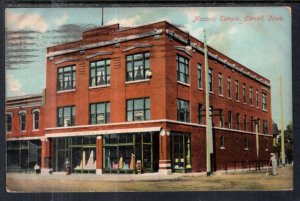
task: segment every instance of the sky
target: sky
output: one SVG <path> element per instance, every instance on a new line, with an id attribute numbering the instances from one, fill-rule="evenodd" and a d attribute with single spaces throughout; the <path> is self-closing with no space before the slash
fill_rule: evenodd
<path id="1" fill-rule="evenodd" d="M 120 8 L 113 7 L 104 9 L 103 20 L 104 25 L 119 23 L 121 27 L 132 27 L 165 20 L 177 26 L 203 42 L 203 28 L 207 34 L 207 44 L 245 66 L 267 78 L 271 81 L 272 117 L 280 129 L 280 77 L 282 78 L 283 90 L 284 124 L 286 125 L 292 121 L 292 80 L 291 51 L 291 9 L 287 7 L 172 7 L 144 7 Z M 102 22 L 102 8 L 9 8 L 5 10 L 6 34 L 6 97 L 39 93 L 45 88 L 46 52 L 46 47 L 53 45 L 80 39 L 82 31 L 101 26 Z"/>

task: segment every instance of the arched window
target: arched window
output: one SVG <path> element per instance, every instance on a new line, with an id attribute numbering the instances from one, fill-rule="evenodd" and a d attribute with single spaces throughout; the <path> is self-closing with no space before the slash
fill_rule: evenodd
<path id="1" fill-rule="evenodd" d="M 11 132 L 12 130 L 12 114 L 6 114 L 6 132 Z"/>
<path id="2" fill-rule="evenodd" d="M 19 121 L 20 131 L 25 131 L 26 129 L 26 111 L 20 111 L 19 114 Z"/>
<path id="3" fill-rule="evenodd" d="M 223 148 L 225 147 L 225 140 L 223 134 L 220 138 L 220 147 Z"/>
<path id="4" fill-rule="evenodd" d="M 35 109 L 32 113 L 33 113 L 33 130 L 38 130 L 39 128 L 39 110 Z"/>

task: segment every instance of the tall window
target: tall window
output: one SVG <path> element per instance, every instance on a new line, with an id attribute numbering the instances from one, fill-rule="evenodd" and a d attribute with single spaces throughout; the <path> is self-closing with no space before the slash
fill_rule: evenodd
<path id="1" fill-rule="evenodd" d="M 231 78 L 228 78 L 227 90 L 228 92 L 228 98 L 231 98 Z"/>
<path id="2" fill-rule="evenodd" d="M 223 148 L 225 147 L 225 139 L 223 135 L 221 136 L 220 137 L 220 147 Z"/>
<path id="3" fill-rule="evenodd" d="M 236 115 L 236 118 L 237 130 L 240 130 L 240 115 L 238 112 Z"/>
<path id="4" fill-rule="evenodd" d="M 222 79 L 222 75 L 223 74 L 219 73 L 218 81 L 219 89 L 219 94 L 222 95 L 223 95 L 223 86 Z"/>
<path id="5" fill-rule="evenodd" d="M 253 129 L 254 125 L 254 121 L 253 116 L 251 116 L 250 125 L 251 132 L 254 132 L 254 127 Z"/>
<path id="6" fill-rule="evenodd" d="M 267 97 L 266 93 L 262 93 L 262 104 L 263 110 L 267 110 Z"/>
<path id="7" fill-rule="evenodd" d="M 259 101 L 258 98 L 259 100 L 258 90 L 256 90 L 256 107 L 259 107 Z"/>
<path id="8" fill-rule="evenodd" d="M 246 132 L 247 128 L 247 115 L 245 113 L 244 118 L 244 129 Z"/>
<path id="9" fill-rule="evenodd" d="M 246 103 L 246 87 L 244 83 L 243 86 L 243 102 Z"/>
<path id="10" fill-rule="evenodd" d="M 23 112 L 21 113 L 20 113 L 19 117 L 20 127 L 20 131 L 25 131 L 26 129 L 26 114 L 27 113 Z"/>
<path id="11" fill-rule="evenodd" d="M 265 119 L 263 122 L 263 132 L 264 134 L 268 134 L 268 123 Z"/>
<path id="12" fill-rule="evenodd" d="M 230 128 L 231 130 L 232 126 L 232 113 L 230 110 L 228 113 L 228 128 Z"/>
<path id="13" fill-rule="evenodd" d="M 59 91 L 73 89 L 75 88 L 76 72 L 76 67 L 75 65 L 73 66 L 62 67 L 58 68 L 57 85 L 57 90 Z"/>
<path id="14" fill-rule="evenodd" d="M 244 138 L 244 149 L 247 150 L 248 150 L 249 146 L 249 143 L 248 138 Z"/>
<path id="15" fill-rule="evenodd" d="M 212 83 L 213 75 L 212 74 L 212 70 L 213 69 L 209 68 L 208 75 L 209 89 L 210 92 L 212 92 L 212 86 L 213 88 Z"/>
<path id="16" fill-rule="evenodd" d="M 177 80 L 184 83 L 189 83 L 189 60 L 186 58 L 182 56 L 178 55 L 176 56 L 177 66 Z"/>
<path id="17" fill-rule="evenodd" d="M 148 52 L 144 53 L 142 53 L 131 55 L 126 56 L 126 81 L 131 81 L 147 79 L 148 72 L 150 71 L 150 62 L 149 64 L 150 57 L 150 53 Z"/>
<path id="18" fill-rule="evenodd" d="M 98 103 L 90 104 L 90 124 L 100 124 L 109 123 L 110 121 L 110 102 L 105 102 L 101 103 Z"/>
<path id="19" fill-rule="evenodd" d="M 199 124 L 203 124 L 203 116 L 202 114 L 203 110 L 202 112 L 203 108 L 203 105 L 202 104 L 198 104 L 198 122 Z"/>
<path id="20" fill-rule="evenodd" d="M 137 121 L 150 120 L 150 98 L 148 97 L 146 98 L 131 99 L 127 100 L 127 121 Z"/>
<path id="21" fill-rule="evenodd" d="M 220 126 L 222 128 L 224 123 L 223 118 L 223 110 L 219 110 Z"/>
<path id="22" fill-rule="evenodd" d="M 236 79 L 235 86 L 235 93 L 236 99 L 238 102 L 239 98 L 239 84 L 237 80 Z"/>
<path id="23" fill-rule="evenodd" d="M 253 90 L 251 86 L 250 88 L 249 92 L 250 104 L 251 105 L 253 105 L 253 96 L 252 98 L 253 94 Z"/>
<path id="24" fill-rule="evenodd" d="M 59 127 L 63 127 L 74 126 L 75 124 L 75 106 L 66 106 L 64 107 L 60 107 L 58 108 L 57 125 Z"/>
<path id="25" fill-rule="evenodd" d="M 110 59 L 105 59 L 107 60 L 103 60 L 92 62 L 90 64 L 90 86 L 97 86 L 106 85 L 110 84 Z"/>
<path id="26" fill-rule="evenodd" d="M 186 122 L 190 122 L 190 112 L 189 101 L 188 101 L 177 99 L 177 117 L 178 121 Z"/>
<path id="27" fill-rule="evenodd" d="M 200 64 L 198 64 L 198 88 L 202 88 L 202 65 Z"/>
<path id="28" fill-rule="evenodd" d="M 6 114 L 6 132 L 11 132 L 12 130 L 12 115 L 10 114 Z"/>
<path id="29" fill-rule="evenodd" d="M 38 130 L 39 128 L 39 112 L 38 111 L 34 111 L 33 114 L 33 128 L 34 130 Z"/>

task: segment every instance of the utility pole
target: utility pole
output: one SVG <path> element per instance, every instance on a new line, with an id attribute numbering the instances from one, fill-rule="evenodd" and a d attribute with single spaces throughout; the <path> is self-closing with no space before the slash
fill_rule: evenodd
<path id="1" fill-rule="evenodd" d="M 283 102 L 282 87 L 282 79 L 280 76 L 280 92 L 281 108 L 281 159 L 282 159 L 281 161 L 282 165 L 285 165 L 285 151 L 284 136 L 284 121 L 283 106 Z"/>
<path id="2" fill-rule="evenodd" d="M 206 162 L 207 176 L 209 176 L 210 175 L 212 171 L 211 162 L 212 144 L 212 139 L 211 135 L 212 135 L 210 118 L 209 117 L 209 92 L 208 73 L 208 51 L 206 41 L 206 32 L 204 28 L 204 49 L 205 67 L 205 104 L 206 122 Z"/>
<path id="3" fill-rule="evenodd" d="M 256 139 L 256 154 L 257 164 L 259 164 L 259 136 L 258 129 L 259 119 L 256 119 L 255 121 L 255 125 Z M 260 170 L 260 165 L 258 165 L 258 166 Z"/>
<path id="4" fill-rule="evenodd" d="M 104 12 L 103 14 L 104 9 L 105 8 L 101 7 L 101 11 L 102 21 L 101 20 L 102 26 L 104 25 L 103 18 Z"/>

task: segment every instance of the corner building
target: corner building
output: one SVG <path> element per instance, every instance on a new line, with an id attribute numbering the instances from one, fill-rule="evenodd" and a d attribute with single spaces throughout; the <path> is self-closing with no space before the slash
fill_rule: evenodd
<path id="1" fill-rule="evenodd" d="M 41 143 L 41 164 L 43 172 L 52 167 L 54 171 L 64 171 L 64 162 L 70 160 L 72 171 L 82 173 L 131 173 L 140 166 L 143 172 L 197 172 L 206 171 L 206 140 L 204 62 L 203 43 L 165 21 L 138 27 L 122 29 L 118 24 L 99 28 L 84 32 L 81 40 L 47 48 L 46 88 L 45 93 L 43 143 Z M 259 131 L 259 160 L 268 160 L 272 147 L 271 122 L 271 100 L 270 81 L 208 46 L 210 117 L 212 121 L 213 145 L 212 164 L 213 170 L 224 170 L 228 161 L 248 161 L 257 160 L 255 128 Z M 188 44 L 193 48 L 189 51 L 185 48 Z"/>

